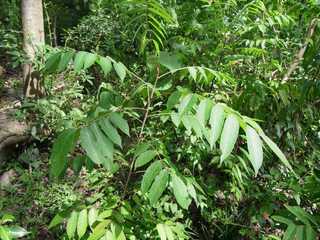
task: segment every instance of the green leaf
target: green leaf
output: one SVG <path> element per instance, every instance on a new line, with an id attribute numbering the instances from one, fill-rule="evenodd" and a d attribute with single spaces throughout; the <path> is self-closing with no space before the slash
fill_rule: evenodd
<path id="1" fill-rule="evenodd" d="M 105 220 L 99 223 L 94 229 L 92 233 L 88 239 L 89 240 L 99 240 L 104 236 L 106 232 L 106 228 L 111 222 L 112 221 L 108 219 L 106 220 Z"/>
<path id="2" fill-rule="evenodd" d="M 84 165 L 86 158 L 86 156 L 76 156 L 72 161 L 72 168 L 75 174 L 77 175 L 79 174 L 81 170 L 83 165 Z"/>
<path id="3" fill-rule="evenodd" d="M 1 219 L 0 222 L 3 224 L 12 222 L 16 219 L 15 218 L 13 215 L 9 214 L 4 214 Z"/>
<path id="4" fill-rule="evenodd" d="M 94 134 L 96 141 L 97 145 L 95 146 L 98 150 L 100 154 L 100 158 L 102 159 L 102 164 L 110 171 L 112 171 L 113 167 L 113 157 L 114 147 L 112 143 L 106 136 L 99 127 L 97 123 L 93 123 L 89 128 Z"/>
<path id="5" fill-rule="evenodd" d="M 112 239 L 119 240 L 126 240 L 123 230 L 121 226 L 115 222 L 112 222 L 110 227 L 113 237 Z M 111 238 L 106 238 L 109 239 Z"/>
<path id="6" fill-rule="evenodd" d="M 261 131 L 262 132 L 259 132 L 260 135 L 264 141 L 269 147 L 276 155 L 287 168 L 293 172 L 294 172 L 290 164 L 285 156 L 278 146 L 267 136 Z"/>
<path id="7" fill-rule="evenodd" d="M 209 99 L 205 99 L 200 102 L 200 103 L 197 110 L 196 116 L 198 120 L 202 125 L 204 127 L 207 123 L 210 117 L 210 113 L 212 108 L 213 103 Z"/>
<path id="8" fill-rule="evenodd" d="M 182 120 L 181 118 L 183 124 L 187 131 L 191 133 L 192 128 L 189 118 L 190 120 L 190 115 L 186 115 L 182 116 Z"/>
<path id="9" fill-rule="evenodd" d="M 63 52 L 61 55 L 60 61 L 58 67 L 57 71 L 60 72 L 64 71 L 68 66 L 70 62 L 74 55 L 74 52 L 70 51 L 66 52 Z"/>
<path id="10" fill-rule="evenodd" d="M 88 222 L 87 209 L 84 209 L 80 211 L 78 218 L 77 228 L 77 232 L 80 239 L 84 234 L 85 234 L 88 226 Z"/>
<path id="11" fill-rule="evenodd" d="M 145 152 L 144 152 L 138 156 L 138 157 L 135 162 L 135 169 L 139 167 L 143 166 L 152 160 L 157 154 L 157 152 L 153 150 L 149 150 Z"/>
<path id="12" fill-rule="evenodd" d="M 150 148 L 150 144 L 148 143 L 140 143 L 136 145 L 134 149 L 134 158 L 136 158 L 141 154 L 146 151 Z"/>
<path id="13" fill-rule="evenodd" d="M 163 169 L 155 179 L 155 180 L 152 185 L 148 194 L 148 197 L 152 206 L 157 202 L 165 190 L 166 189 L 169 178 L 169 174 L 168 174 L 167 170 Z"/>
<path id="14" fill-rule="evenodd" d="M 88 214 L 88 223 L 90 227 L 92 227 L 94 223 L 95 223 L 98 218 L 98 210 L 94 207 L 93 207 L 89 209 Z"/>
<path id="15" fill-rule="evenodd" d="M 99 124 L 101 128 L 104 132 L 110 139 L 113 142 L 119 146 L 122 147 L 122 143 L 121 138 L 117 130 L 110 122 L 107 118 L 106 118 L 99 120 Z"/>
<path id="16" fill-rule="evenodd" d="M 221 136 L 220 145 L 220 149 L 222 153 L 221 158 L 221 162 L 223 162 L 231 153 L 238 137 L 239 131 L 239 123 L 237 117 L 233 114 L 229 114 L 225 122 Z"/>
<path id="17" fill-rule="evenodd" d="M 252 128 L 248 126 L 247 127 L 246 129 L 247 145 L 249 153 L 249 158 L 253 166 L 255 173 L 255 175 L 257 175 L 259 170 L 262 165 L 263 159 L 263 147 L 262 142 L 257 132 Z"/>
<path id="18" fill-rule="evenodd" d="M 18 226 L 14 226 L 12 227 L 8 227 L 8 231 L 12 238 L 20 238 L 25 236 L 29 234 L 29 232 L 23 228 Z"/>
<path id="19" fill-rule="evenodd" d="M 170 240 L 175 240 L 175 238 L 174 234 L 171 229 L 170 226 L 166 225 L 165 226 L 165 230 L 167 239 Z"/>
<path id="20" fill-rule="evenodd" d="M 97 59 L 97 55 L 92 53 L 86 53 L 86 55 L 84 59 L 84 64 L 83 68 L 86 69 L 90 67 L 95 63 Z"/>
<path id="21" fill-rule="evenodd" d="M 307 224 L 305 227 L 305 232 L 306 240 L 316 240 L 317 238 L 316 234 L 317 236 L 317 234 L 313 229 L 310 224 Z"/>
<path id="22" fill-rule="evenodd" d="M 293 221 L 292 221 L 289 219 L 285 218 L 281 216 L 272 216 L 272 219 L 278 222 L 283 223 L 289 226 L 290 224 L 294 224 Z"/>
<path id="23" fill-rule="evenodd" d="M 156 88 L 157 91 L 167 91 L 172 88 L 172 79 L 165 79 L 157 83 Z"/>
<path id="24" fill-rule="evenodd" d="M 55 141 L 53 147 L 50 159 L 51 165 L 51 172 L 53 176 L 58 177 L 61 175 L 66 168 L 67 164 L 67 154 L 74 148 L 79 137 L 79 133 L 78 129 L 75 129 L 71 128 L 71 129 L 64 130 Z"/>
<path id="25" fill-rule="evenodd" d="M 172 111 L 170 115 L 172 121 L 176 127 L 179 127 L 181 120 L 179 114 L 173 111 Z"/>
<path id="26" fill-rule="evenodd" d="M 0 239 L 3 240 L 11 240 L 11 238 L 10 234 L 7 229 L 7 228 L 0 226 Z"/>
<path id="27" fill-rule="evenodd" d="M 198 138 L 202 138 L 202 132 L 203 128 L 199 121 L 198 122 L 197 118 L 192 115 L 187 115 L 189 116 L 186 116 L 188 120 L 189 124 L 190 122 L 191 127 L 195 132 Z"/>
<path id="28" fill-rule="evenodd" d="M 48 227 L 48 229 L 50 229 L 62 223 L 67 216 L 63 211 L 62 213 L 60 213 L 56 214 L 54 218 L 51 221 Z"/>
<path id="29" fill-rule="evenodd" d="M 79 213 L 75 211 L 74 210 L 71 214 L 70 218 L 68 220 L 66 230 L 68 238 L 71 239 L 74 237 L 76 231 L 78 218 Z"/>
<path id="30" fill-rule="evenodd" d="M 79 51 L 81 52 L 76 53 L 76 55 L 74 61 L 74 69 L 76 72 L 80 72 L 80 70 L 82 70 L 84 66 L 85 58 L 87 54 L 87 52 Z"/>
<path id="31" fill-rule="evenodd" d="M 305 210 L 298 206 L 291 206 L 285 205 L 285 206 L 292 214 L 296 216 L 298 220 L 302 222 L 306 225 L 312 223 L 317 226 L 318 226 L 317 222 L 312 215 L 311 215 L 305 211 Z"/>
<path id="32" fill-rule="evenodd" d="M 157 224 L 156 228 L 157 228 L 158 233 L 161 240 L 167 240 L 165 226 L 164 224 Z"/>
<path id="33" fill-rule="evenodd" d="M 111 231 L 109 230 L 107 230 L 103 239 L 99 239 L 102 240 L 109 240 L 110 239 L 114 240 L 115 239 Z"/>
<path id="34" fill-rule="evenodd" d="M 110 217 L 111 215 L 112 217 L 113 211 L 112 209 L 108 209 L 104 211 L 99 214 L 98 219 L 105 219 Z"/>
<path id="35" fill-rule="evenodd" d="M 119 113 L 114 112 L 110 114 L 110 118 L 109 118 L 113 125 L 120 129 L 122 132 L 129 136 L 130 136 L 129 130 L 129 126 L 126 120 L 124 119 L 123 118 Z"/>
<path id="36" fill-rule="evenodd" d="M 191 202 L 191 200 L 189 196 L 186 184 L 182 181 L 180 177 L 179 177 L 175 174 L 171 174 L 171 179 L 173 191 L 175 197 L 179 205 L 184 209 L 188 209 L 189 206 Z"/>
<path id="37" fill-rule="evenodd" d="M 167 109 L 170 110 L 177 104 L 180 98 L 181 94 L 179 91 L 174 91 L 170 96 L 168 99 L 167 104 Z"/>
<path id="38" fill-rule="evenodd" d="M 296 229 L 296 234 L 294 239 L 299 240 L 304 240 L 304 226 L 300 225 L 301 226 L 297 226 Z"/>
<path id="39" fill-rule="evenodd" d="M 114 96 L 111 92 L 107 91 L 102 91 L 104 92 L 101 92 L 99 99 L 99 106 L 105 109 L 109 109 L 114 102 Z"/>
<path id="40" fill-rule="evenodd" d="M 294 239 L 296 232 L 297 229 L 295 224 L 290 224 L 287 229 L 283 237 L 283 240 L 290 240 Z"/>
<path id="41" fill-rule="evenodd" d="M 81 145 L 84 149 L 86 151 L 87 155 L 91 160 L 97 164 L 103 164 L 109 171 L 114 172 L 115 168 L 115 167 L 113 163 L 113 156 L 114 148 L 112 142 L 105 136 L 96 123 L 95 123 L 90 126 L 82 129 L 81 128 L 80 137 L 80 141 Z"/>
<path id="42" fill-rule="evenodd" d="M 214 145 L 219 138 L 221 134 L 223 127 L 224 122 L 226 115 L 224 111 L 224 109 L 220 104 L 216 104 L 212 109 L 209 122 L 211 126 L 210 135 L 210 140 L 211 138 L 210 145 L 212 149 Z"/>
<path id="43" fill-rule="evenodd" d="M 180 103 L 178 108 L 178 112 L 180 116 L 180 118 L 186 113 L 190 111 L 196 103 L 197 101 L 197 96 L 194 94 L 189 94 L 184 97 L 183 98 Z"/>
<path id="44" fill-rule="evenodd" d="M 171 54 L 167 52 L 160 52 L 159 57 L 159 63 L 163 66 L 165 67 L 171 71 L 173 71 L 179 68 L 181 68 L 181 62 L 180 64 L 179 60 L 176 55 Z"/>
<path id="45" fill-rule="evenodd" d="M 156 161 L 150 165 L 145 172 L 143 176 L 143 177 L 141 185 L 141 190 L 144 195 L 149 189 L 156 176 L 157 176 L 162 169 L 163 166 L 162 165 L 161 161 Z"/>
<path id="46" fill-rule="evenodd" d="M 190 75 L 193 79 L 195 82 L 197 79 L 197 68 L 195 67 L 188 67 L 188 70 Z"/>
<path id="47" fill-rule="evenodd" d="M 97 62 L 100 66 L 105 75 L 108 75 L 112 69 L 112 64 L 109 58 L 103 57 L 99 57 L 97 61 Z"/>
<path id="48" fill-rule="evenodd" d="M 49 57 L 45 64 L 45 66 L 43 70 L 44 70 L 44 72 L 49 74 L 52 73 L 56 72 L 60 61 L 61 53 L 62 52 L 59 52 L 55 53 Z"/>
<path id="49" fill-rule="evenodd" d="M 115 63 L 114 64 L 114 68 L 122 83 L 124 79 L 125 79 L 127 70 L 126 69 L 125 65 L 123 63 L 119 62 Z"/>
<path id="50" fill-rule="evenodd" d="M 89 158 L 95 163 L 98 164 L 102 164 L 101 153 L 99 153 L 99 149 L 96 147 L 98 143 L 96 138 L 91 130 L 87 127 L 84 128 L 80 130 L 80 143 L 81 145 L 84 149 Z"/>

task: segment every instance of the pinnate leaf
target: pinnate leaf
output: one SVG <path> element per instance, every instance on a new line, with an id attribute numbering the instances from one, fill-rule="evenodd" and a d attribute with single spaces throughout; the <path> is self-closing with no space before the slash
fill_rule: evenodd
<path id="1" fill-rule="evenodd" d="M 75 211 L 74 210 L 71 214 L 69 219 L 68 220 L 66 229 L 67 235 L 70 238 L 68 239 L 72 239 L 74 237 L 76 230 L 77 226 L 78 218 L 79 213 Z"/>
<path id="2" fill-rule="evenodd" d="M 119 146 L 122 147 L 122 143 L 121 138 L 117 130 L 110 122 L 107 118 L 106 118 L 99 120 L 99 124 L 101 128 L 104 132 L 109 138 L 110 140 Z"/>
<path id="3" fill-rule="evenodd" d="M 129 126 L 127 122 L 119 113 L 114 112 L 110 114 L 110 118 L 109 118 L 113 125 L 120 129 L 122 132 L 129 136 L 130 136 L 129 130 Z"/>
<path id="4" fill-rule="evenodd" d="M 85 58 L 87 53 L 82 51 L 81 51 L 77 53 L 74 60 L 74 69 L 76 72 L 80 72 L 80 70 L 82 70 L 84 66 Z"/>
<path id="5" fill-rule="evenodd" d="M 61 55 L 60 61 L 58 65 L 57 70 L 59 72 L 61 72 L 65 70 L 69 64 L 71 60 L 74 55 L 74 52 L 70 51 L 66 51 L 68 52 L 63 52 Z"/>
<path id="6" fill-rule="evenodd" d="M 157 162 L 152 163 L 147 169 L 143 176 L 142 182 L 141 185 L 141 189 L 142 193 L 146 193 L 149 189 L 156 176 L 157 176 L 162 169 L 162 163 L 159 161 L 155 161 Z"/>
<path id="7" fill-rule="evenodd" d="M 45 66 L 43 70 L 44 70 L 44 72 L 49 74 L 52 73 L 56 72 L 61 58 L 61 52 L 57 52 L 59 53 L 55 53 L 50 56 L 47 60 L 45 64 Z"/>
<path id="8" fill-rule="evenodd" d="M 121 81 L 123 82 L 124 78 L 125 80 L 127 70 L 126 69 L 126 68 L 123 63 L 119 62 L 115 63 L 114 64 L 114 68 Z"/>
<path id="9" fill-rule="evenodd" d="M 25 229 L 19 226 L 15 226 L 11 227 L 8 227 L 8 232 L 10 233 L 11 237 L 15 239 L 17 238 L 21 238 L 29 234 L 29 232 Z"/>
<path id="10" fill-rule="evenodd" d="M 190 111 L 196 103 L 197 102 L 197 98 L 196 95 L 192 94 L 187 94 L 189 95 L 184 96 L 181 101 L 178 108 L 178 112 L 180 116 L 180 118 L 186 113 Z"/>
<path id="11" fill-rule="evenodd" d="M 10 234 L 7 229 L 7 228 L 0 226 L 0 239 L 3 240 L 11 240 L 11 238 Z"/>
<path id="12" fill-rule="evenodd" d="M 219 138 L 221 134 L 226 115 L 224 111 L 224 109 L 220 104 L 216 104 L 212 109 L 209 122 L 211 126 L 210 133 L 210 140 L 211 138 L 210 144 L 211 148 L 213 147 L 216 142 Z"/>
<path id="13" fill-rule="evenodd" d="M 84 58 L 83 68 L 86 69 L 90 67 L 95 63 L 97 59 L 97 55 L 92 53 L 86 53 L 85 57 Z"/>
<path id="14" fill-rule="evenodd" d="M 252 128 L 248 126 L 246 129 L 247 144 L 249 155 L 250 160 L 253 166 L 255 173 L 256 176 L 262 164 L 263 160 L 263 147 L 262 142 L 257 132 Z"/>
<path id="15" fill-rule="evenodd" d="M 135 168 L 137 168 L 143 166 L 152 160 L 157 154 L 157 152 L 153 150 L 149 150 L 145 152 L 144 152 L 137 157 L 135 164 Z"/>
<path id="16" fill-rule="evenodd" d="M 203 126 L 205 126 L 210 117 L 210 113 L 212 108 L 212 101 L 211 101 L 208 99 L 203 99 L 200 103 L 197 110 L 196 116 L 198 120 L 202 125 Z"/>
<path id="17" fill-rule="evenodd" d="M 260 135 L 264 141 L 269 147 L 276 155 L 287 168 L 293 172 L 292 166 L 290 164 L 286 157 L 277 145 L 267 136 L 266 136 L 261 130 Z"/>
<path id="18" fill-rule="evenodd" d="M 51 165 L 51 172 L 53 176 L 58 177 L 60 176 L 65 169 L 67 165 L 67 154 L 74 148 L 77 141 L 79 137 L 79 131 L 76 129 L 71 128 L 73 129 L 68 129 L 63 131 L 55 141 L 53 147 L 50 159 Z"/>
<path id="19" fill-rule="evenodd" d="M 182 179 L 175 174 L 171 174 L 171 179 L 173 192 L 176 199 L 179 205 L 184 209 L 188 209 L 189 206 L 191 202 L 191 200 L 189 196 L 186 184 L 184 183 Z"/>
<path id="20" fill-rule="evenodd" d="M 97 62 L 100 66 L 105 75 L 108 75 L 112 69 L 112 65 L 111 60 L 105 57 L 99 57 L 97 61 Z"/>
<path id="21" fill-rule="evenodd" d="M 227 117 L 222 131 L 220 143 L 220 149 L 222 153 L 221 160 L 221 162 L 225 160 L 231 153 L 238 137 L 239 131 L 239 123 L 237 117 L 233 114 L 229 114 Z"/>
<path id="22" fill-rule="evenodd" d="M 80 211 L 78 218 L 77 228 L 77 232 L 80 239 L 86 232 L 86 231 L 88 224 L 88 218 L 87 209 L 84 209 Z"/>
<path id="23" fill-rule="evenodd" d="M 155 179 L 155 180 L 152 185 L 148 194 L 148 197 L 150 201 L 150 204 L 153 205 L 157 202 L 165 190 L 167 186 L 169 178 L 169 174 L 168 174 L 167 170 L 163 169 Z"/>

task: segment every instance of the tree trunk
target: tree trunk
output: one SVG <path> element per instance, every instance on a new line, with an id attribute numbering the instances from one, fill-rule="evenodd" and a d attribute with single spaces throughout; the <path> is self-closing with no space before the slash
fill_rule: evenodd
<path id="1" fill-rule="evenodd" d="M 26 97 L 30 97 L 39 96 L 43 94 L 43 89 L 40 83 L 39 74 L 32 70 L 32 61 L 34 60 L 35 56 L 36 49 L 44 44 L 44 30 L 43 9 L 42 0 L 22 0 L 21 3 L 22 17 L 22 21 L 24 40 L 24 50 L 28 58 L 28 62 L 24 64 L 23 68 L 24 88 L 24 93 Z"/>

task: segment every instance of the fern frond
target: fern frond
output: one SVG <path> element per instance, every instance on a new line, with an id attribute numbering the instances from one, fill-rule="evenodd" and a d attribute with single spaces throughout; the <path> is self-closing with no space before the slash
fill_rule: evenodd
<path id="1" fill-rule="evenodd" d="M 132 18 L 134 19 L 127 24 L 137 28 L 136 32 L 134 36 L 140 38 L 139 43 L 140 41 L 139 52 L 143 53 L 148 46 L 152 49 L 158 54 L 164 46 L 164 43 L 167 37 L 166 24 L 170 24 L 174 22 L 172 17 L 162 4 L 157 1 L 153 0 L 132 0 L 128 2 L 131 10 L 127 13 L 132 16 L 139 16 Z M 136 41 L 138 39 L 133 39 Z"/>

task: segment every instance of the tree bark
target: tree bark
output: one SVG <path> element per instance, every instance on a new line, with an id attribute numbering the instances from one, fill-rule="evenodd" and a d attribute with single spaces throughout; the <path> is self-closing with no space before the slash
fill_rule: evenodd
<path id="1" fill-rule="evenodd" d="M 32 61 L 34 60 L 36 51 L 38 47 L 40 47 L 45 44 L 44 37 L 44 28 L 43 11 L 43 7 L 42 0 L 21 0 L 22 21 L 24 40 L 24 50 L 27 56 L 28 60 L 23 67 L 24 89 L 24 93 L 26 97 L 30 97 L 41 96 L 43 92 L 43 88 L 41 86 L 39 76 L 32 68 Z"/>

